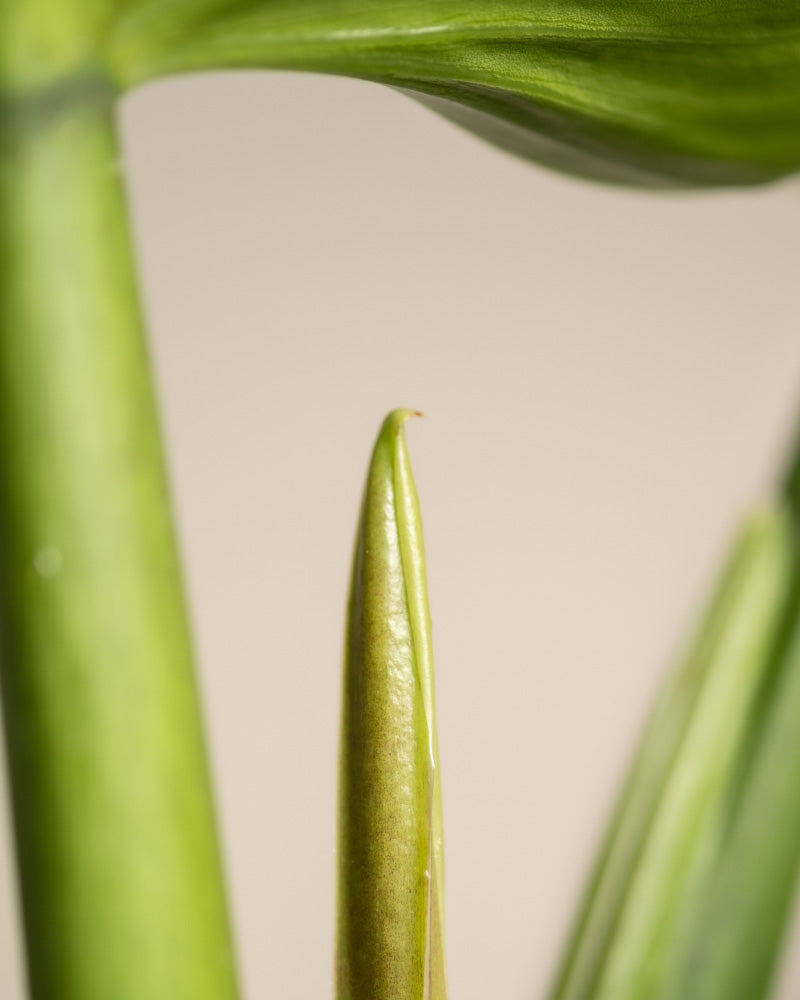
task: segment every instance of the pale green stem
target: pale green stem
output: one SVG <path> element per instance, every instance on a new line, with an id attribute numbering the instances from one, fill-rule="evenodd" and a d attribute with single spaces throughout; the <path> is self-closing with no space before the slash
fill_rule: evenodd
<path id="1" fill-rule="evenodd" d="M 31 995 L 42 1000 L 235 1000 L 236 986 L 202 729 L 148 364 L 141 329 L 111 105 L 112 95 L 100 74 L 82 73 L 6 99 L 0 107 L 0 623 L 2 627 L 2 689 Z"/>

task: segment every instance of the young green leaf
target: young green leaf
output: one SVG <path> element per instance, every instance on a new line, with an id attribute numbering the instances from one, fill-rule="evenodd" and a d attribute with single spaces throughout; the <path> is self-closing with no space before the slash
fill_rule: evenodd
<path id="1" fill-rule="evenodd" d="M 585 906 L 553 994 L 554 1000 L 711 1000 L 724 996 L 755 1000 L 765 996 L 786 920 L 800 848 L 800 794 L 782 755 L 794 762 L 800 759 L 800 738 L 789 722 L 800 698 L 800 657 L 785 652 L 787 630 L 796 615 L 796 545 L 794 519 L 783 503 L 763 511 L 746 526 L 723 576 L 720 586 L 683 666 L 662 696 L 645 735 L 595 873 Z M 778 834 L 768 818 L 781 815 L 784 826 Z"/>
<path id="2" fill-rule="evenodd" d="M 752 184 L 771 180 L 800 169 L 800 6 L 793 0 L 742 0 L 734 5 L 713 0 L 606 0 L 590 4 L 574 0 L 312 0 L 134 0 L 110 33 L 105 58 L 123 87 L 170 73 L 230 67 L 264 67 L 332 73 L 372 80 L 406 90 L 492 141 L 547 165 L 582 176 L 644 186 Z"/>
<path id="3" fill-rule="evenodd" d="M 611 948 L 617 926 L 621 918 L 661 800 L 699 698 L 712 666 L 719 658 L 720 645 L 726 626 L 740 611 L 747 582 L 753 575 L 757 554 L 763 546 L 764 526 L 757 521 L 747 524 L 733 547 L 709 606 L 678 669 L 669 679 L 658 699 L 642 738 L 595 867 L 580 916 L 553 993 L 554 1000 L 586 1000 L 596 987 Z"/>
<path id="4" fill-rule="evenodd" d="M 680 952 L 673 961 L 663 994 L 664 1000 L 754 1000 L 768 995 L 779 950 L 787 929 L 800 859 L 800 782 L 796 779 L 800 752 L 800 640 L 800 540 L 795 522 L 794 536 L 786 544 L 796 562 L 790 597 L 770 667 L 764 679 L 737 781 L 733 784 L 728 805 L 704 882 L 682 936 Z"/>
<path id="5" fill-rule="evenodd" d="M 403 424 L 413 411 L 397 409 L 386 418 L 379 434 L 368 472 L 357 535 L 349 603 L 345 658 L 340 766 L 338 926 L 337 931 L 337 1000 L 445 1000 L 443 933 L 443 873 L 441 797 L 434 705 L 431 633 L 425 577 L 425 561 L 417 496 L 405 444 Z"/>

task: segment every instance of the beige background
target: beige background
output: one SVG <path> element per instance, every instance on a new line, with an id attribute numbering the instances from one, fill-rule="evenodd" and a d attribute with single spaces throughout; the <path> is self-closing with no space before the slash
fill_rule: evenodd
<path id="1" fill-rule="evenodd" d="M 245 990 L 250 999 L 315 1000 L 331 995 L 335 767 L 342 612 L 357 500 L 372 439 L 385 410 L 405 404 L 429 413 L 408 431 L 425 517 L 434 621 L 447 834 L 449 968 L 453 1000 L 542 997 L 603 817 L 643 712 L 743 509 L 764 492 L 787 437 L 800 382 L 797 287 L 800 187 L 794 183 L 761 192 L 663 197 L 601 188 L 556 177 L 496 152 L 390 90 L 336 79 L 244 74 L 184 80 L 147 89 L 125 102 L 122 123 L 150 321 L 202 668 Z M 22 997 L 5 844 L 0 917 L 0 994 L 8 1000 Z M 800 982 L 800 960 L 785 973 L 783 996 Z"/>

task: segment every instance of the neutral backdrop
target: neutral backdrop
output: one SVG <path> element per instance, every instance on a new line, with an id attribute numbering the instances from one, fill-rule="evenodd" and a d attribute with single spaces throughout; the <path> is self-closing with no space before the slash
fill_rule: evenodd
<path id="1" fill-rule="evenodd" d="M 407 430 L 425 521 L 435 637 L 446 831 L 449 973 L 453 1000 L 542 999 L 605 815 L 644 713 L 744 510 L 770 490 L 800 397 L 798 274 L 800 187 L 796 182 L 756 192 L 666 196 L 628 192 L 560 178 L 498 152 L 388 89 L 333 78 L 249 73 L 185 79 L 146 88 L 124 102 L 121 125 L 154 359 L 172 467 L 173 489 L 194 618 L 245 995 L 251 1000 L 316 1000 L 331 996 L 336 754 L 343 609 L 358 499 L 372 439 L 385 412 L 401 404 L 427 412 Z M 3 837 L 0 996 L 20 1000 L 22 991 L 8 836 Z M 800 955 L 783 970 L 783 997 L 800 984 Z"/>

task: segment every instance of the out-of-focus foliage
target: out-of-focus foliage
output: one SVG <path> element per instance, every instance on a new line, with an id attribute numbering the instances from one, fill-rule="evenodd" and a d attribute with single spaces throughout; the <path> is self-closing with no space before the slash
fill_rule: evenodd
<path id="1" fill-rule="evenodd" d="M 800 751 L 800 645 L 798 531 L 795 507 L 782 501 L 759 512 L 743 530 L 714 597 L 679 670 L 666 685 L 644 735 L 598 862 L 551 1000 L 762 1000 L 769 995 L 776 959 L 786 929 L 800 855 L 800 786 L 796 780 Z"/>

